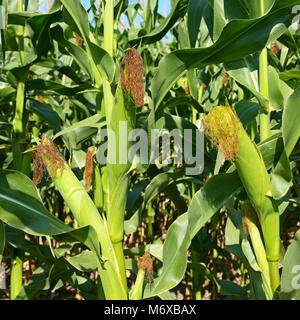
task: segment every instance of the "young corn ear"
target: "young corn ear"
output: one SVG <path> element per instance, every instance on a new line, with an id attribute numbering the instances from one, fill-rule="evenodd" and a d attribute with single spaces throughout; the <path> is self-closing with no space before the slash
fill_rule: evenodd
<path id="1" fill-rule="evenodd" d="M 237 116 L 230 107 L 218 106 L 213 108 L 209 114 L 203 117 L 203 123 L 206 134 L 212 142 L 224 155 L 225 159 L 233 161 L 237 169 L 240 178 L 251 202 L 258 215 L 259 220 L 262 228 L 264 239 L 267 257 L 269 263 L 271 282 L 273 291 L 275 291 L 279 285 L 278 261 L 279 259 L 279 246 L 280 242 L 279 235 L 279 216 L 277 207 L 270 194 L 270 178 L 266 168 L 261 154 L 254 142 L 250 140 L 240 121 Z"/>
<path id="2" fill-rule="evenodd" d="M 150 286 L 153 278 L 153 276 L 152 261 L 150 255 L 150 250 L 148 249 L 142 257 L 138 259 L 138 272 L 134 287 L 131 293 L 130 298 L 132 300 L 140 300 L 142 297 L 144 280 L 146 271 L 147 271 L 147 276 L 149 284 Z"/>
<path id="3" fill-rule="evenodd" d="M 270 275 L 268 263 L 264 245 L 262 241 L 259 228 L 259 224 L 257 215 L 250 202 L 248 201 L 242 201 L 241 204 L 241 208 L 243 215 L 243 224 L 244 232 L 250 235 L 257 262 L 261 270 L 262 274 L 263 285 L 265 289 L 265 293 L 268 300 L 271 300 L 273 296 L 271 288 L 270 279 Z"/>
<path id="4" fill-rule="evenodd" d="M 96 207 L 83 186 L 69 167 L 63 156 L 49 138 L 44 137 L 40 145 L 37 146 L 35 154 L 35 161 L 38 165 L 34 174 L 36 183 L 41 177 L 41 169 L 42 165 L 46 167 L 57 188 L 66 202 L 73 214 L 76 220 L 80 226 L 92 226 L 96 232 L 101 246 L 101 254 L 106 260 L 103 264 L 99 265 L 99 272 L 105 293 L 106 299 L 127 299 L 127 291 L 122 282 L 118 263 L 116 257 L 109 235 L 108 229 L 105 218 L 100 215 Z"/>

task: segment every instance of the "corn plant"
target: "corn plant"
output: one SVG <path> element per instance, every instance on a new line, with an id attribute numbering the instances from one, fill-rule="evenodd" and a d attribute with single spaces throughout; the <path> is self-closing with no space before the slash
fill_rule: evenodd
<path id="1" fill-rule="evenodd" d="M 297 108 L 300 101 L 299 76 L 299 27 L 294 8 L 299 4 L 299 0 L 255 0 L 251 1 L 197 0 L 167 0 L 168 12 L 161 12 L 162 1 L 93 0 L 15 1 L 0 0 L 1 32 L 0 117 L 0 262 L 8 280 L 0 289 L 1 299 L 38 299 L 45 296 L 51 299 L 65 290 L 71 295 L 84 299 L 130 300 L 153 299 L 179 299 L 178 288 L 184 286 L 184 299 L 253 299 L 257 300 L 300 299 L 299 210 L 299 160 L 300 114 Z M 174 132 L 168 144 L 164 134 L 157 138 L 153 132 Z M 197 155 L 203 155 L 203 165 L 196 161 Z"/>

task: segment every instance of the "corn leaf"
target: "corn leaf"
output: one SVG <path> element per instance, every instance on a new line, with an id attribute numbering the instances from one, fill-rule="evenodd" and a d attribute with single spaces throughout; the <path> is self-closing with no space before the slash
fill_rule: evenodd
<path id="1" fill-rule="evenodd" d="M 264 16 L 250 20 L 232 20 L 225 26 L 218 40 L 211 46 L 207 48 L 191 49 L 178 50 L 170 53 L 161 60 L 158 71 L 152 81 L 151 89 L 155 110 L 159 106 L 166 94 L 172 86 L 187 70 L 213 63 L 226 63 L 241 59 L 265 47 L 267 43 L 274 40 L 283 33 L 286 29 L 283 25 L 289 26 L 294 16 L 291 8 L 299 2 L 296 0 L 290 0 L 284 2 L 277 0 L 271 10 Z M 270 32 L 277 26 L 276 32 L 270 38 Z M 280 28 L 277 27 L 280 23 Z"/>

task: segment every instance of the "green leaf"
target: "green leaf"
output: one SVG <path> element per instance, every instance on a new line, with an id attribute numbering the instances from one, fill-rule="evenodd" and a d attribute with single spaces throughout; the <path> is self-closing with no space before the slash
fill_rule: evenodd
<path id="1" fill-rule="evenodd" d="M 269 96 L 270 102 L 272 107 L 276 109 L 283 109 L 289 97 L 293 92 L 293 91 L 286 83 L 281 80 L 280 79 L 278 74 L 276 70 L 272 66 L 268 66 L 268 70 L 269 90 Z"/>
<path id="2" fill-rule="evenodd" d="M 113 80 L 114 72 L 114 63 L 111 57 L 105 50 L 101 48 L 90 40 L 89 19 L 88 14 L 84 8 L 81 4 L 80 0 L 61 0 L 61 2 L 65 8 L 64 13 L 64 18 L 74 32 L 79 33 L 82 37 L 84 41 L 85 45 L 87 49 L 87 53 L 92 63 L 92 71 L 98 74 L 98 76 L 95 74 L 96 81 L 98 86 L 100 83 L 100 78 L 107 78 L 110 82 Z"/>
<path id="3" fill-rule="evenodd" d="M 241 187 L 241 183 L 236 173 L 231 174 L 222 174 L 212 177 L 204 186 L 201 190 L 196 193 L 189 208 L 187 213 L 181 215 L 174 221 L 168 230 L 165 242 L 163 246 L 163 267 L 160 275 L 151 285 L 151 290 L 147 284 L 144 294 L 144 298 L 158 295 L 170 289 L 178 284 L 181 280 L 185 272 L 187 264 L 187 251 L 190 245 L 192 239 L 201 228 L 235 193 L 239 191 Z"/>
<path id="4" fill-rule="evenodd" d="M 284 147 L 281 132 L 280 132 L 270 136 L 270 137 L 259 144 L 258 143 L 258 148 L 262 155 L 266 168 L 269 169 L 273 166 L 280 157 Z"/>
<path id="5" fill-rule="evenodd" d="M 83 251 L 79 254 L 66 259 L 73 267 L 82 272 L 91 272 L 98 268 L 98 264 L 97 257 L 93 252 L 89 251 Z"/>
<path id="6" fill-rule="evenodd" d="M 230 0 L 215 0 L 214 3 L 214 29 L 213 38 L 215 42 L 219 37 L 222 31 L 228 22 L 234 19 L 245 19 L 249 18 L 249 16 L 247 10 L 243 4 L 242 1 Z"/>
<path id="7" fill-rule="evenodd" d="M 61 0 L 62 5 L 63 5 L 66 10 L 64 13 L 65 17 L 64 17 L 67 22 L 69 22 L 71 28 L 75 32 L 81 35 L 85 42 L 87 39 L 89 42 L 89 20 L 87 12 L 83 6 L 82 7 L 81 1 L 75 0 L 76 1 L 70 0 Z"/>
<path id="8" fill-rule="evenodd" d="M 43 120 L 51 126 L 55 131 L 59 131 L 60 129 L 60 119 L 58 115 L 51 107 L 36 100 L 32 99 L 28 99 L 27 102 L 27 106 L 30 111 L 36 114 Z"/>
<path id="9" fill-rule="evenodd" d="M 63 32 L 63 29 L 58 25 L 52 28 L 51 29 L 51 37 L 57 41 L 60 48 L 66 51 L 73 57 L 76 62 L 85 73 L 89 76 L 92 81 L 94 81 L 94 76 L 89 56 L 87 54 L 84 49 L 65 39 Z"/>
<path id="10" fill-rule="evenodd" d="M 212 44 L 211 40 L 213 36 L 213 9 L 209 4 L 207 0 L 189 0 L 187 22 L 190 44 L 192 48 L 196 46 L 196 42 L 199 37 L 199 41 L 200 47 L 206 47 Z"/>
<path id="11" fill-rule="evenodd" d="M 188 210 L 189 224 L 189 232 L 192 238 L 196 235 L 196 234 L 207 221 L 213 216 L 215 212 L 219 209 L 236 193 L 241 190 L 242 187 L 241 182 L 237 174 L 238 173 L 231 173 L 229 174 L 221 174 L 214 176 L 208 180 L 204 187 L 197 192 L 193 198 Z"/>
<path id="12" fill-rule="evenodd" d="M 258 77 L 258 57 L 250 56 L 241 60 L 230 63 L 225 64 L 224 66 L 228 74 L 233 78 L 239 83 L 245 87 L 254 94 L 258 101 L 261 106 L 266 109 L 268 108 L 268 100 L 260 93 Z"/>
<path id="13" fill-rule="evenodd" d="M 76 280 L 77 281 L 72 281 L 72 286 L 75 287 L 80 295 L 81 296 L 86 300 L 95 300 L 99 299 L 99 296 L 97 292 L 97 287 L 96 283 L 89 278 L 83 276 L 77 275 L 74 277 Z"/>
<path id="14" fill-rule="evenodd" d="M 300 78 L 300 70 L 294 69 L 296 70 L 290 70 L 282 72 L 279 73 L 279 75 L 280 79 L 287 82 L 291 80 L 298 80 L 299 82 Z"/>
<path id="15" fill-rule="evenodd" d="M 300 300 L 300 230 L 295 235 L 295 237 L 291 245 L 289 246 L 284 258 L 282 273 L 281 282 L 281 291 L 280 295 L 281 295 L 283 299 L 295 299 Z"/>
<path id="16" fill-rule="evenodd" d="M 285 146 L 285 150 L 288 157 L 290 156 L 300 136 L 300 114 L 299 110 L 300 92 L 300 88 L 299 86 L 289 98 L 283 112 L 282 129 L 284 142 Z"/>
<path id="17" fill-rule="evenodd" d="M 272 194 L 275 199 L 279 199 L 283 197 L 288 191 L 292 183 L 292 174 L 290 165 L 289 161 L 289 157 L 293 150 L 300 136 L 300 127 L 299 123 L 300 119 L 298 110 L 300 98 L 300 87 L 294 91 L 294 92 L 289 98 L 286 106 L 283 113 L 283 127 L 282 129 L 285 148 L 282 153 L 280 158 L 275 168 L 272 173 L 271 188 Z"/>
<path id="18" fill-rule="evenodd" d="M 262 8 L 262 4 L 261 0 L 253 0 L 250 2 L 246 0 L 242 0 L 242 1 L 247 9 L 249 10 L 250 17 L 254 18 L 260 16 L 261 16 Z M 269 10 L 275 1 L 273 0 L 264 0 L 263 3 L 263 11 L 266 12 Z"/>
<path id="19" fill-rule="evenodd" d="M 284 149 L 282 153 L 282 154 L 275 168 L 272 172 L 271 179 L 271 192 L 274 199 L 278 200 L 284 197 L 285 195 L 288 191 L 292 183 L 292 174 L 289 160 L 285 151 Z"/>
<path id="20" fill-rule="evenodd" d="M 164 106 L 164 108 L 169 108 L 182 106 L 184 108 L 188 105 L 192 106 L 196 111 L 200 113 L 204 113 L 203 107 L 200 105 L 198 101 L 191 96 L 178 96 L 173 98 L 172 98 L 167 101 Z"/>
<path id="21" fill-rule="evenodd" d="M 133 46 L 138 43 L 146 44 L 150 44 L 155 42 L 161 40 L 177 21 L 185 15 L 188 3 L 188 1 L 186 0 L 176 0 L 176 3 L 173 7 L 169 15 L 163 20 L 161 24 L 149 33 L 145 35 L 135 39 L 129 39 L 129 42 L 131 46 Z"/>
<path id="22" fill-rule="evenodd" d="M 35 80 L 30 80 L 26 81 L 26 90 L 43 90 L 51 92 L 51 91 L 56 93 L 60 95 L 72 96 L 81 91 L 91 88 L 92 87 L 88 83 L 74 86 L 68 86 L 70 87 L 61 84 L 55 81 L 49 80 L 37 79 L 33 79 Z"/>
<path id="23" fill-rule="evenodd" d="M 248 300 L 246 299 L 248 298 L 246 289 L 235 283 L 228 280 L 218 280 L 218 283 L 220 287 L 220 293 L 221 295 L 230 296 L 230 298 L 244 299 Z"/>
<path id="24" fill-rule="evenodd" d="M 50 286 L 51 290 L 57 290 L 63 286 L 67 281 L 71 283 L 70 279 L 75 273 L 75 268 L 71 265 L 62 257 L 62 258 L 57 259 L 55 263 L 51 266 L 51 269 L 49 273 L 49 278 Z"/>
<path id="25" fill-rule="evenodd" d="M 31 18 L 36 17 L 42 16 L 45 15 L 41 13 L 27 12 L 13 12 L 17 10 L 13 10 L 9 9 L 8 16 L 8 24 L 15 25 L 20 25 L 24 26 L 25 25 L 27 20 Z"/>
<path id="26" fill-rule="evenodd" d="M 4 103 L 3 104 L 9 101 L 15 101 L 16 97 L 16 90 L 8 84 L 6 83 L 1 83 L 0 86 L 0 103 Z"/>
<path id="27" fill-rule="evenodd" d="M 256 102 L 245 100 L 241 100 L 236 104 L 235 109 L 239 118 L 243 125 L 244 126 L 246 126 L 251 123 L 252 120 L 255 119 L 259 112 L 259 106 Z"/>
<path id="28" fill-rule="evenodd" d="M 231 63 L 225 64 L 224 66 L 230 76 L 234 78 L 235 80 L 254 94 L 260 104 L 264 108 L 268 108 L 268 102 L 266 98 L 260 93 L 258 77 L 259 69 L 259 65 L 258 56 L 250 56 L 242 60 Z M 268 66 L 269 94 L 269 98 L 271 106 L 275 109 L 283 109 L 289 96 L 292 92 L 292 90 L 289 86 L 279 79 L 278 73 L 272 66 Z"/>
<path id="29" fill-rule="evenodd" d="M 47 57 L 48 52 L 52 47 L 51 39 L 49 30 L 51 25 L 55 23 L 60 21 L 62 17 L 62 13 L 61 10 L 57 10 L 48 14 L 36 15 L 26 20 L 24 32 L 31 37 L 32 42 L 35 50 L 38 56 Z"/>
<path id="30" fill-rule="evenodd" d="M 29 67 L 36 61 L 37 57 L 37 56 L 32 50 L 30 51 L 29 52 L 27 48 L 25 48 L 24 55 L 24 63 L 22 64 L 20 63 L 19 58 L 19 52 L 17 51 L 10 52 L 8 51 L 6 52 L 5 59 L 3 63 L 5 66 L 5 70 L 10 70 L 13 74 L 16 79 L 21 79 L 26 78 L 27 72 Z M 23 75 L 25 72 L 25 76 Z M 22 72 L 22 74 L 19 73 Z"/>
<path id="31" fill-rule="evenodd" d="M 17 171 L 9 170 L 0 170 L 0 219 L 4 222 L 13 227 L 21 230 L 32 235 L 42 236 L 47 235 L 52 236 L 57 235 L 62 235 L 62 237 L 68 237 L 86 244 L 88 247 L 96 252 L 100 258 L 100 250 L 97 236 L 93 228 L 89 226 L 77 229 L 73 229 L 49 213 L 42 203 L 36 188 L 32 181 L 25 175 Z"/>
<path id="32" fill-rule="evenodd" d="M 53 138 L 53 140 L 54 140 L 60 136 L 66 134 L 71 133 L 71 132 L 81 128 L 87 127 L 100 128 L 104 126 L 106 124 L 105 119 L 104 117 L 99 114 L 97 114 L 83 120 L 76 123 L 67 128 L 64 129 L 58 132 Z"/>
<path id="33" fill-rule="evenodd" d="M 42 204 L 36 188 L 30 179 L 22 173 L 11 170 L 0 170 L 0 217 L 2 221 L 18 229 L 20 229 L 30 234 L 37 235 L 49 235 L 62 233 L 71 231 L 71 228 L 50 214 Z"/>
<path id="34" fill-rule="evenodd" d="M 242 216 L 240 211 L 232 210 L 231 214 L 227 220 L 225 230 L 225 239 L 226 249 L 239 258 L 248 270 L 250 278 L 250 299 L 265 300 L 266 298 L 264 291 L 263 286 L 262 274 L 252 268 L 247 258 L 244 253 L 246 251 L 242 249 L 242 240 L 246 238 L 243 232 L 242 220 Z"/>
<path id="35" fill-rule="evenodd" d="M 6 225 L 6 236 L 8 243 L 9 243 L 15 248 L 26 252 L 31 254 L 34 258 L 39 260 L 43 262 L 53 262 L 54 258 L 48 245 L 40 245 L 31 241 L 25 239 L 25 234 L 23 231 L 19 230 L 8 225 Z"/>
<path id="36" fill-rule="evenodd" d="M 124 223 L 124 227 L 126 234 L 129 234 L 136 231 L 141 221 L 143 213 L 148 203 L 153 199 L 160 193 L 165 191 L 169 186 L 180 183 L 185 182 L 191 181 L 192 178 L 184 176 L 184 170 L 180 170 L 176 172 L 169 172 L 161 173 L 155 176 L 147 186 L 144 193 L 142 198 L 142 202 L 139 206 L 138 210 L 127 220 L 126 219 Z"/>
<path id="37" fill-rule="evenodd" d="M 186 269 L 187 263 L 187 250 L 190 244 L 191 240 L 188 231 L 188 217 L 186 212 L 174 221 L 168 230 L 165 242 L 163 246 L 163 268 L 161 273 L 159 277 L 154 280 L 149 289 L 149 283 L 145 289 L 143 298 L 147 298 L 153 296 L 155 296 L 167 291 L 177 285 L 183 277 Z"/>
<path id="38" fill-rule="evenodd" d="M 22 287 L 17 297 L 18 300 L 29 300 L 36 299 L 39 295 L 40 291 L 50 290 L 50 285 L 49 280 L 47 276 L 48 275 L 49 267 L 46 263 L 42 266 L 37 268 L 33 273 L 29 280 L 27 285 Z"/>

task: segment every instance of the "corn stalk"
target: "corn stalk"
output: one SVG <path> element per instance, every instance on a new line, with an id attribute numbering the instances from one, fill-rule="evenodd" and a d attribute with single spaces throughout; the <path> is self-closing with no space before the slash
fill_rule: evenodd
<path id="1" fill-rule="evenodd" d="M 267 100 L 269 99 L 269 95 L 268 74 L 268 67 L 267 69 L 268 61 L 268 57 L 267 48 L 264 48 L 261 52 L 259 56 L 259 77 L 260 91 Z M 269 109 L 264 109 L 261 105 L 260 116 L 260 140 L 262 141 L 268 138 L 270 133 L 269 123 L 270 119 L 270 116 Z M 264 0 L 260 0 L 260 7 L 261 15 L 265 14 L 265 9 Z"/>

